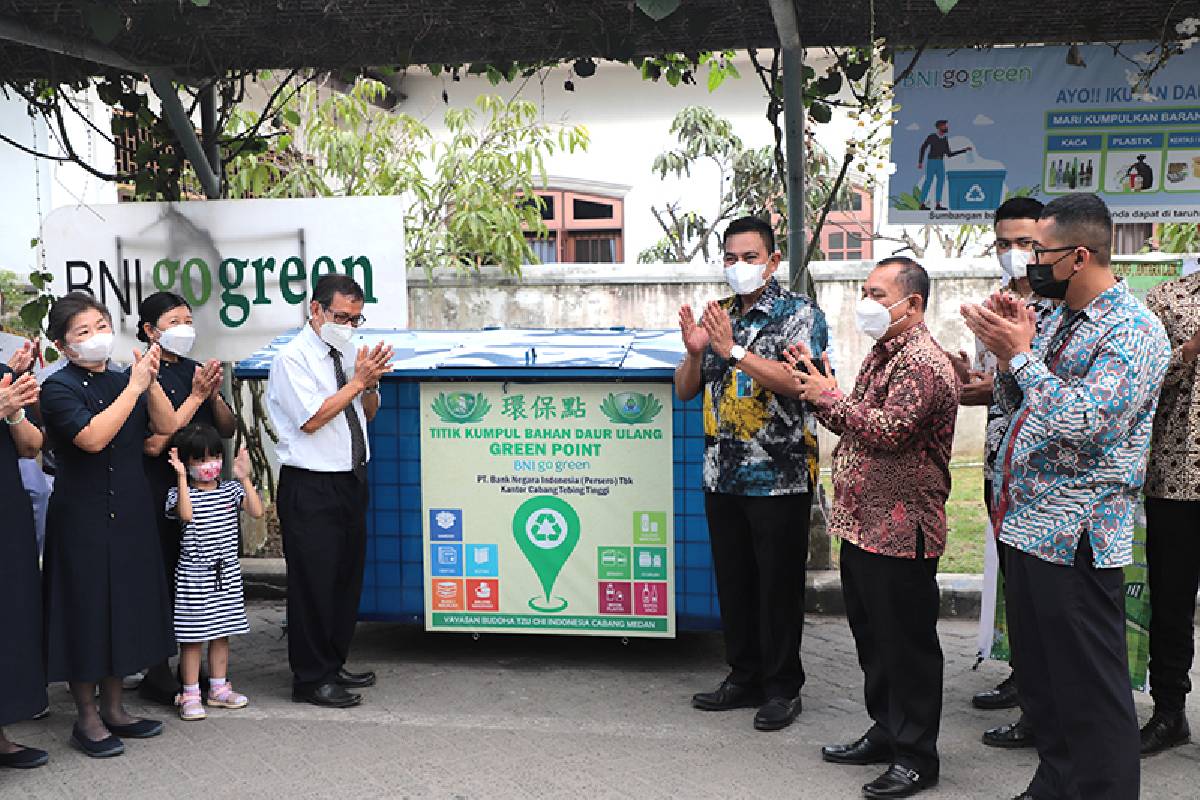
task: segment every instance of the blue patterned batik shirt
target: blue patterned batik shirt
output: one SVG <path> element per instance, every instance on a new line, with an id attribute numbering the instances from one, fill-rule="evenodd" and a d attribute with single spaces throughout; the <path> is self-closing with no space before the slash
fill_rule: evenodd
<path id="1" fill-rule="evenodd" d="M 1050 563 L 1072 565 L 1082 535 L 1088 533 L 1096 568 L 1120 567 L 1132 562 L 1133 513 L 1144 478 L 1148 449 L 1159 392 L 1170 358 L 1170 346 L 1161 322 L 1119 282 L 1078 312 L 1061 305 L 1040 326 L 1028 364 L 1014 374 L 1000 373 L 996 399 L 1015 417 L 1003 441 L 994 477 L 994 525 L 1002 542 Z"/>
<path id="2" fill-rule="evenodd" d="M 816 483 L 818 471 L 817 423 L 810 407 L 799 399 L 776 395 L 708 348 L 701 363 L 705 444 L 702 472 L 704 488 L 709 492 L 762 496 L 805 493 Z M 737 295 L 720 302 L 730 316 L 734 341 L 746 350 L 768 360 L 781 360 L 784 349 L 790 344 L 805 343 L 816 358 L 830 352 L 825 315 L 807 296 L 785 290 L 771 277 L 757 303 L 742 313 Z"/>

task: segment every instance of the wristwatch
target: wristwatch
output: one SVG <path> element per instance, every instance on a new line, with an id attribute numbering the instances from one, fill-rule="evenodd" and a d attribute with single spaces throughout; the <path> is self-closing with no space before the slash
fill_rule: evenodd
<path id="1" fill-rule="evenodd" d="M 735 365 L 743 359 L 744 359 L 747 354 L 746 350 L 742 345 L 734 344 L 730 351 L 729 362 L 731 365 Z"/>
<path id="2" fill-rule="evenodd" d="M 1014 355 L 1009 361 L 1009 373 L 1014 375 L 1029 364 L 1030 358 L 1029 353 L 1025 352 L 1021 352 Z"/>

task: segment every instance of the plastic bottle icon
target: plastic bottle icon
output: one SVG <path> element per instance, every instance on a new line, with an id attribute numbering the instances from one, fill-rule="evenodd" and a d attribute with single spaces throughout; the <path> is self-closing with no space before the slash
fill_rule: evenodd
<path id="1" fill-rule="evenodd" d="M 651 526 L 650 515 L 647 513 L 642 513 L 640 521 L 640 525 L 642 533 L 647 533 L 651 531 Z"/>
<path id="2" fill-rule="evenodd" d="M 615 588 L 612 584 L 607 584 L 605 590 L 605 600 L 610 603 L 612 602 L 616 593 Z"/>
<path id="3" fill-rule="evenodd" d="M 657 592 L 651 588 L 650 584 L 645 584 L 642 589 L 641 596 L 643 605 L 649 605 L 652 601 L 657 599 L 656 596 Z"/>

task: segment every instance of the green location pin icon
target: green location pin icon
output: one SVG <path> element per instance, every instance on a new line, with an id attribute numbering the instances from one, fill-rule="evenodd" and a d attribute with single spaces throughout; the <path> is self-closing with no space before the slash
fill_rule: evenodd
<path id="1" fill-rule="evenodd" d="M 528 601 L 532 609 L 543 612 L 559 612 L 567 607 L 566 598 L 552 596 L 553 586 L 567 560 L 577 545 L 580 535 L 580 526 L 578 514 L 567 502 L 554 496 L 538 495 L 527 500 L 514 512 L 513 531 L 515 540 L 536 573 L 543 590 L 544 597 L 535 596 Z"/>

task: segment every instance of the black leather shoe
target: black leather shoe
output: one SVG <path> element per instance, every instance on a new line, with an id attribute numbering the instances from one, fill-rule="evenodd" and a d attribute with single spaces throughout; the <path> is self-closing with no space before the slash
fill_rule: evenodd
<path id="1" fill-rule="evenodd" d="M 1014 708 L 1019 705 L 1017 686 L 1014 675 L 1010 674 L 1005 680 L 992 689 L 975 694 L 971 700 L 974 707 L 985 710 L 993 710 Z"/>
<path id="2" fill-rule="evenodd" d="M 863 765 L 891 763 L 893 756 L 891 749 L 886 743 L 871 740 L 868 736 L 864 735 L 852 743 L 839 745 L 830 745 L 822 747 L 822 760 L 832 763 L 847 765 Z"/>
<path id="3" fill-rule="evenodd" d="M 118 725 L 104 721 L 105 725 L 112 734 L 121 738 L 140 739 L 146 739 L 156 737 L 164 731 L 164 725 L 161 721 L 149 719 L 141 719 L 135 722 L 125 725 Z"/>
<path id="4" fill-rule="evenodd" d="M 103 740 L 95 741 L 86 737 L 76 726 L 72 728 L 71 742 L 89 757 L 96 758 L 108 758 L 122 755 L 125 751 L 123 741 L 111 734 Z"/>
<path id="5" fill-rule="evenodd" d="M 744 708 L 760 707 L 764 702 L 763 692 L 759 688 L 742 686 L 725 679 L 715 691 L 698 693 L 692 696 L 692 704 L 694 708 L 707 711 L 723 711 Z"/>
<path id="6" fill-rule="evenodd" d="M 928 776 L 900 764 L 892 764 L 885 773 L 873 781 L 863 786 L 863 795 L 868 798 L 902 798 L 912 796 L 925 789 L 935 786 L 938 781 L 937 775 Z"/>
<path id="7" fill-rule="evenodd" d="M 17 745 L 22 748 L 12 753 L 0 753 L 0 767 L 19 769 L 30 769 L 40 767 L 46 764 L 49 759 L 48 753 L 43 750 Z"/>
<path id="8" fill-rule="evenodd" d="M 1014 797 L 1012 800 L 1037 800 L 1035 796 L 1026 790 L 1020 794 Z"/>
<path id="9" fill-rule="evenodd" d="M 1028 724 L 1023 717 L 1015 722 L 999 726 L 986 730 L 982 736 L 983 744 L 994 747 L 1011 749 L 1028 748 L 1035 746 L 1032 728 Z"/>
<path id="10" fill-rule="evenodd" d="M 1155 712 L 1140 732 L 1140 755 L 1144 757 L 1157 754 L 1190 741 L 1190 730 L 1186 717 L 1183 713 L 1175 714 L 1162 714 Z"/>
<path id="11" fill-rule="evenodd" d="M 773 697 L 760 707 L 754 718 L 753 724 L 755 729 L 759 731 L 776 731 L 785 728 L 791 724 L 801 712 L 802 705 L 801 698 L 798 696 L 794 698 Z"/>
<path id="12" fill-rule="evenodd" d="M 347 692 L 345 688 L 335 683 L 330 682 L 308 690 L 293 689 L 293 702 L 307 702 L 318 706 L 334 708 L 348 708 L 359 705 L 362 701 L 362 695 Z"/>
<path id="13" fill-rule="evenodd" d="M 375 685 L 376 681 L 376 674 L 372 671 L 357 673 L 348 672 L 345 668 L 341 668 L 338 672 L 335 680 L 338 685 L 351 688 L 365 688 Z"/>

